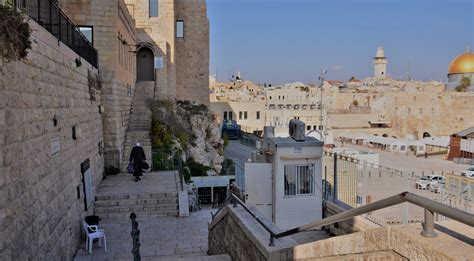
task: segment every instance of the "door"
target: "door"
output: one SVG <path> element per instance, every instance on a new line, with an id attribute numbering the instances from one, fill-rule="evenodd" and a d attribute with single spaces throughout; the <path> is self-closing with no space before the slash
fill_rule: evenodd
<path id="1" fill-rule="evenodd" d="M 143 48 L 140 48 L 137 54 L 137 81 L 153 81 L 155 80 L 154 69 L 154 56 L 153 51 L 146 47 L 141 47 Z"/>

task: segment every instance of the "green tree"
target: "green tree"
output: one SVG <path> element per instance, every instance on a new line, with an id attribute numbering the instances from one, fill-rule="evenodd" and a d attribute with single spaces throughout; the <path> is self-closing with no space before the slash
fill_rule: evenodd
<path id="1" fill-rule="evenodd" d="M 471 84 L 470 78 L 465 76 L 461 78 L 460 85 L 455 88 L 456 91 L 461 92 L 466 92 L 469 87 Z"/>

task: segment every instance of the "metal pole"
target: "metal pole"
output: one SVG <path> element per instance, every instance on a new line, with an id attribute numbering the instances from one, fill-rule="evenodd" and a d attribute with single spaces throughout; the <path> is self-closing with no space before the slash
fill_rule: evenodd
<path id="1" fill-rule="evenodd" d="M 136 214 L 132 212 L 130 215 L 130 217 L 132 224 L 132 229 L 131 233 L 133 244 L 132 252 L 134 259 L 134 261 L 139 261 L 141 260 L 140 253 L 140 244 L 139 239 L 140 231 L 138 228 L 138 223 L 136 220 Z"/>
<path id="2" fill-rule="evenodd" d="M 334 191 L 333 198 L 333 202 L 337 202 L 338 198 L 337 192 L 338 194 L 337 185 L 338 187 L 337 172 L 337 153 L 334 153 L 334 185 L 333 193 Z"/>
<path id="3" fill-rule="evenodd" d="M 434 230 L 434 212 L 430 210 L 425 208 L 424 211 L 424 222 L 422 226 L 423 227 L 423 231 L 421 231 L 421 235 L 425 237 L 429 237 L 432 238 L 437 237 L 437 233 Z"/>
<path id="4" fill-rule="evenodd" d="M 270 233 L 270 239 L 269 246 L 273 247 L 274 245 L 274 238 L 273 234 Z"/>

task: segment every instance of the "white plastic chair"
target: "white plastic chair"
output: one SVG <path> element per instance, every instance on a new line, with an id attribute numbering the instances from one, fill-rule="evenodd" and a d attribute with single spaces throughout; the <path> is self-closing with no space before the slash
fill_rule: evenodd
<path id="1" fill-rule="evenodd" d="M 105 251 L 107 251 L 107 247 L 105 231 L 103 229 L 99 229 L 97 225 L 89 225 L 85 222 L 83 222 L 83 226 L 86 233 L 86 251 L 89 250 L 89 253 L 92 254 L 93 241 L 94 239 L 98 239 L 99 243 L 99 248 L 101 245 L 101 238 L 103 238 Z"/>

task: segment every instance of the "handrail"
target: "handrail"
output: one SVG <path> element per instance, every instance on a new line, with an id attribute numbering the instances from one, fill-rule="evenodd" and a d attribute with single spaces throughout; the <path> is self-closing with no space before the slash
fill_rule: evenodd
<path id="1" fill-rule="evenodd" d="M 237 203 L 241 205 L 250 215 L 270 233 L 270 246 L 274 246 L 274 238 L 280 238 L 292 235 L 301 232 L 306 231 L 325 226 L 367 213 L 403 203 L 408 202 L 421 207 L 425 208 L 425 220 L 423 224 L 423 229 L 420 235 L 427 237 L 435 237 L 437 236 L 434 230 L 434 213 L 437 213 L 472 227 L 474 226 L 474 215 L 464 211 L 457 209 L 451 207 L 432 200 L 409 192 L 405 192 L 353 209 L 298 227 L 281 232 L 276 232 L 262 221 L 256 214 L 252 212 L 238 196 L 231 192 L 229 196 L 224 203 L 225 204 L 228 200 L 232 200 L 235 208 Z M 213 220 L 221 210 L 222 208 L 212 215 Z"/>

